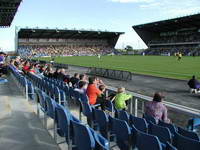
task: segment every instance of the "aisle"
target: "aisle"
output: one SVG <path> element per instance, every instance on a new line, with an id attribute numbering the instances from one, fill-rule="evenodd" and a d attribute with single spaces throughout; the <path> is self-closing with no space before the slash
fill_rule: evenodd
<path id="1" fill-rule="evenodd" d="M 35 150 L 59 150 L 59 148 L 53 139 L 45 128 L 44 128 L 39 119 L 33 111 L 31 106 L 30 105 L 21 94 L 21 93 L 17 87 L 13 82 L 14 81 L 9 80 L 9 82 L 4 84 L 0 84 L 0 150 Z"/>

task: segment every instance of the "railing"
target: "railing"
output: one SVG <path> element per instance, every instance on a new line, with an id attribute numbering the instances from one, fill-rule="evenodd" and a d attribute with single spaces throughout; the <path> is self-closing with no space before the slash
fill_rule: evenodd
<path id="1" fill-rule="evenodd" d="M 174 123 L 181 126 L 185 126 L 189 118 L 190 119 L 192 117 L 199 117 L 200 119 L 200 110 L 191 108 L 173 103 L 165 101 L 162 102 L 167 106 L 167 107 L 169 111 L 168 112 L 170 115 L 170 119 L 172 119 Z M 134 114 L 136 116 L 141 116 L 144 112 L 144 107 L 146 102 L 151 101 L 152 101 L 152 97 L 146 96 L 133 92 L 128 91 L 126 92 L 133 95 L 133 98 L 129 101 L 128 110 L 130 114 Z M 21 84 L 19 79 L 17 79 L 16 75 L 15 77 L 13 72 L 11 72 L 11 76 L 14 81 L 15 81 L 22 91 L 27 100 L 29 99 L 29 95 L 35 93 L 29 93 L 28 88 L 28 84 L 25 84 L 25 86 Z M 108 85 L 108 90 L 113 91 L 117 91 L 117 89 L 113 87 L 109 86 Z"/>
<path id="2" fill-rule="evenodd" d="M 163 102 L 168 109 L 169 110 L 168 113 L 169 113 L 171 118 L 173 119 L 173 123 L 183 126 L 185 126 L 189 118 L 194 117 L 199 117 L 200 119 L 200 110 L 191 108 L 181 105 L 180 105 L 173 103 L 165 101 L 163 101 Z M 133 92 L 128 91 L 126 92 L 133 95 L 133 97 L 130 101 L 128 106 L 129 106 L 128 110 L 130 114 L 134 114 L 136 116 L 142 115 L 144 112 L 144 106 L 146 102 L 151 101 L 152 101 L 152 97 L 146 96 Z M 113 87 L 109 86 L 108 85 L 108 89 L 112 91 L 117 91 L 117 89 Z"/>

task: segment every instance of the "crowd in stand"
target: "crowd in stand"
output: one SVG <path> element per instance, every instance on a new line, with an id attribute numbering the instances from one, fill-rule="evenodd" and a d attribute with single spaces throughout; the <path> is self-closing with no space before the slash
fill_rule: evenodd
<path id="1" fill-rule="evenodd" d="M 165 36 L 160 36 L 159 38 L 151 40 L 149 43 L 149 44 L 153 44 L 168 43 L 176 43 L 191 42 L 200 42 L 199 37 L 200 39 L 200 35 L 198 34 L 193 33 L 191 34 L 187 35 L 189 34 L 184 35 L 180 34 L 182 35 Z"/>
<path id="2" fill-rule="evenodd" d="M 113 49 L 107 46 L 79 46 L 73 47 L 69 46 L 53 45 L 49 45 L 43 46 L 45 45 L 38 46 L 40 45 L 36 45 L 34 46 L 21 46 L 18 48 L 18 52 L 20 56 L 25 57 L 33 57 L 50 56 L 88 56 L 99 55 L 97 54 L 104 55 L 109 54 L 113 52 Z"/>
<path id="3" fill-rule="evenodd" d="M 126 110 L 127 108 L 127 103 L 132 97 L 132 95 L 126 93 L 125 88 L 123 87 L 119 87 L 117 91 L 115 93 L 108 95 L 106 94 L 106 90 L 107 86 L 105 85 L 103 81 L 96 77 L 92 76 L 89 77 L 85 74 L 80 74 L 76 73 L 72 76 L 63 68 L 56 68 L 58 69 L 53 68 L 52 64 L 48 64 L 42 65 L 37 63 L 33 63 L 19 58 L 19 57 L 14 60 L 11 60 L 10 63 L 15 70 L 24 75 L 28 74 L 29 73 L 33 74 L 41 78 L 47 77 L 63 81 L 65 84 L 77 91 L 81 94 L 84 94 L 88 96 L 90 106 L 91 105 L 98 105 L 98 103 L 102 110 L 105 110 L 106 104 L 107 106 L 108 101 L 112 101 L 113 102 L 116 109 L 121 110 Z M 146 103 L 145 108 L 146 115 L 147 114 L 153 116 L 157 121 L 160 120 L 169 123 L 170 121 L 167 116 L 167 110 L 166 106 L 162 103 L 163 98 L 164 98 L 161 93 L 157 92 L 156 92 L 154 96 L 153 101 Z"/>
<path id="4" fill-rule="evenodd" d="M 161 55 L 170 56 L 174 56 L 176 52 L 177 53 L 181 53 L 185 56 L 199 56 L 200 54 L 200 48 L 194 47 L 188 47 L 172 48 L 168 47 L 168 48 L 163 47 L 155 48 L 152 47 L 152 48 L 145 50 L 145 54 L 148 55 Z"/>

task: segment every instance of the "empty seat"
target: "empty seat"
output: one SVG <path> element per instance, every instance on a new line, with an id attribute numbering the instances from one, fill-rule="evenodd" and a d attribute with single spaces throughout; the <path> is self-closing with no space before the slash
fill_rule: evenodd
<path id="1" fill-rule="evenodd" d="M 136 117 L 132 115 L 130 115 L 130 124 L 135 126 L 136 129 L 145 133 L 147 133 L 148 129 L 148 125 L 145 119 L 143 118 Z"/>
<path id="2" fill-rule="evenodd" d="M 77 150 L 95 150 L 95 140 L 89 127 L 77 122 L 73 121 L 72 121 L 74 136 L 74 142 L 76 146 Z"/>
<path id="3" fill-rule="evenodd" d="M 110 115 L 109 119 L 111 120 L 112 128 L 113 131 L 116 136 L 117 142 L 118 147 L 121 149 L 126 150 L 130 150 L 132 147 L 131 138 L 132 136 L 131 129 L 127 123 L 126 121 L 120 120 L 116 118 L 112 118 Z"/>
<path id="4" fill-rule="evenodd" d="M 178 133 L 182 135 L 183 136 L 193 139 L 199 141 L 199 137 L 198 136 L 195 132 L 189 131 L 186 130 L 180 127 L 178 127 Z"/>
<path id="5" fill-rule="evenodd" d="M 167 142 L 172 143 L 172 136 L 169 129 L 165 127 L 159 126 L 152 123 L 150 123 L 149 128 L 149 132 L 147 132 L 153 135 L 157 136 L 162 143 L 166 144 Z"/>
<path id="6" fill-rule="evenodd" d="M 167 127 L 170 131 L 172 134 L 173 136 L 177 130 L 177 129 L 173 124 L 169 124 L 162 121 L 159 121 L 158 125 L 163 127 Z"/>
<path id="7" fill-rule="evenodd" d="M 189 138 L 183 136 L 178 133 L 175 133 L 174 142 L 174 146 L 179 150 L 200 150 L 200 142 Z"/>
<path id="8" fill-rule="evenodd" d="M 138 150 L 162 150 L 162 146 L 160 142 L 156 136 L 150 135 L 146 133 L 140 132 L 137 134 L 136 146 Z"/>
<path id="9" fill-rule="evenodd" d="M 118 113 L 118 119 L 119 119 L 126 121 L 129 125 L 130 116 L 127 112 L 123 110 L 119 110 Z"/>

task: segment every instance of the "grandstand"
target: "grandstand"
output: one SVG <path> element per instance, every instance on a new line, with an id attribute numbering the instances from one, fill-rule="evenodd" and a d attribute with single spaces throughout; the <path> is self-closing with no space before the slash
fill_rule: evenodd
<path id="1" fill-rule="evenodd" d="M 17 11 L 20 4 L 22 0 L 0 0 L 0 27 L 9 27 L 11 24 Z"/>
<path id="2" fill-rule="evenodd" d="M 199 24 L 200 18 L 200 14 L 193 14 L 195 15 L 186 16 L 172 19 L 154 22 L 145 24 L 137 25 L 133 26 L 133 28 L 145 43 L 148 47 L 148 50 L 146 50 L 146 54 L 153 55 L 168 55 L 168 54 L 172 55 L 177 52 L 181 52 L 185 55 L 200 55 L 200 22 Z"/>
<path id="3" fill-rule="evenodd" d="M 77 55 L 75 56 L 95 55 L 99 54 L 104 55 L 112 53 L 119 37 L 119 36 L 124 33 L 120 32 L 95 31 L 76 30 L 52 29 L 20 29 L 16 36 L 18 37 L 17 40 L 17 53 L 23 57 L 32 56 L 30 57 L 51 56 L 72 56 Z"/>

